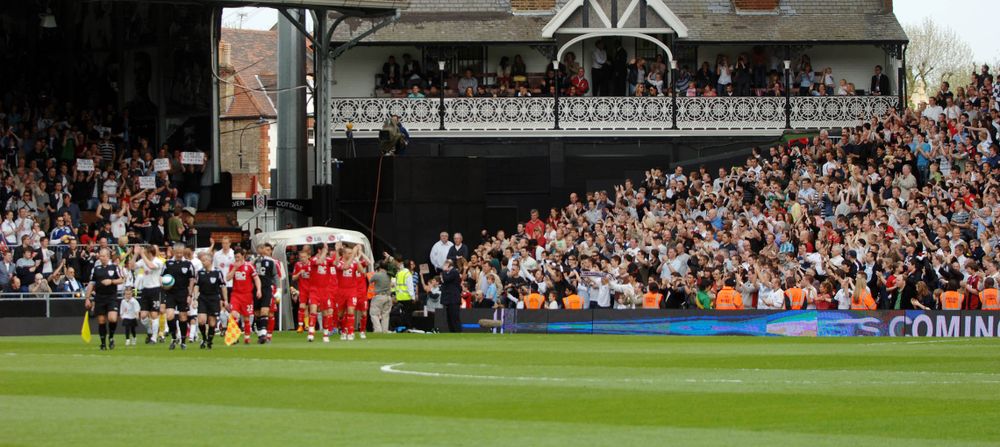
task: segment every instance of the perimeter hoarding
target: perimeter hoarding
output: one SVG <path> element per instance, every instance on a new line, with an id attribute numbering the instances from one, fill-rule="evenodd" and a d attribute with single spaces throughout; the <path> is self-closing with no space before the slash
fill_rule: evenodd
<path id="1" fill-rule="evenodd" d="M 466 329 L 478 329 L 475 322 L 484 317 L 503 321 L 502 327 L 494 332 L 517 333 L 662 335 L 687 335 L 700 336 L 719 335 L 833 337 L 854 336 L 924 336 L 947 337 L 1000 337 L 1000 312 L 933 312 L 893 310 L 877 311 L 830 310 L 772 311 L 759 310 L 737 311 L 671 310 L 620 310 L 604 309 L 582 310 L 463 310 L 463 321 Z"/>

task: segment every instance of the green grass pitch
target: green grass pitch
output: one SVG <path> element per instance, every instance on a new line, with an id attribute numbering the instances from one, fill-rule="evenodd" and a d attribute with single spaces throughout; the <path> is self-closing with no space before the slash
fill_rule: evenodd
<path id="1" fill-rule="evenodd" d="M 244 447 L 250 445 L 545 446 L 599 445 L 635 447 L 650 445 L 954 446 L 1000 445 L 1000 341 L 983 339 L 879 339 L 703 338 L 577 335 L 391 334 L 357 341 L 307 344 L 298 334 L 279 334 L 272 345 L 226 347 L 219 342 L 214 351 L 168 351 L 166 345 L 125 347 L 120 334 L 115 352 L 99 352 L 95 344 L 84 345 L 78 337 L 0 337 L 0 445 L 204 445 Z"/>

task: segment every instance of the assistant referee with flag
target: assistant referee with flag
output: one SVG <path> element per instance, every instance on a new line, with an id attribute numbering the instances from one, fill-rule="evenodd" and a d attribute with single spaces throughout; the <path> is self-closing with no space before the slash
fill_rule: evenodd
<path id="1" fill-rule="evenodd" d="M 125 281 L 117 265 L 111 262 L 109 252 L 107 248 L 99 250 L 98 263 L 93 267 L 90 281 L 85 292 L 85 307 L 89 310 L 93 309 L 93 313 L 97 316 L 98 325 L 101 342 L 100 350 L 114 349 L 114 334 L 117 326 L 118 312 L 117 286 Z M 107 342 L 110 334 L 110 343 Z"/>

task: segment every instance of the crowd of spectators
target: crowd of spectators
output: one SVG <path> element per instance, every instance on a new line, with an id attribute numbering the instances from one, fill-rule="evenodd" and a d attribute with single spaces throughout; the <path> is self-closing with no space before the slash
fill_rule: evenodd
<path id="1" fill-rule="evenodd" d="M 504 97 L 553 96 L 557 91 L 563 96 L 669 96 L 673 90 L 679 96 L 785 96 L 784 61 L 766 53 L 761 46 L 746 54 L 739 54 L 733 59 L 724 54 L 717 55 L 714 64 L 705 60 L 700 67 L 679 66 L 675 79 L 671 80 L 671 73 L 663 54 L 658 53 L 652 58 L 630 57 L 619 41 L 615 41 L 613 52 L 606 52 L 603 41 L 597 41 L 588 67 L 583 66 L 572 51 L 566 52 L 557 68 L 548 65 L 538 74 L 530 73 L 521 55 L 501 57 L 494 73 L 478 73 L 481 69 L 465 68 L 456 74 L 456 79 L 444 87 L 446 96 L 475 97 Z M 891 95 L 890 80 L 880 66 L 876 66 L 870 84 L 859 88 L 844 78 L 837 79 L 831 67 L 817 69 L 813 67 L 810 56 L 803 54 L 795 61 L 790 61 L 788 83 L 790 96 L 826 96 Z M 439 67 L 430 67 L 426 73 L 421 72 L 419 63 L 404 53 L 402 66 L 392 56 L 383 64 L 379 86 L 387 91 L 396 90 L 410 98 L 438 97 L 442 91 Z"/>
<path id="2" fill-rule="evenodd" d="M 193 223 L 197 211 L 201 180 L 206 164 L 182 164 L 182 152 L 197 153 L 197 148 L 173 148 L 166 144 L 155 147 L 146 135 L 137 135 L 130 124 L 128 113 L 109 106 L 86 108 L 45 95 L 29 96 L 9 92 L 0 97 L 0 204 L 3 215 L 0 242 L 3 260 L 0 264 L 0 292 L 76 292 L 84 285 L 98 248 L 108 247 L 117 261 L 130 244 L 142 243 L 164 246 L 174 242 L 194 242 L 196 232 Z"/>
<path id="3" fill-rule="evenodd" d="M 449 258 L 460 270 L 465 307 L 620 308 L 652 307 L 697 309 L 719 307 L 723 290 L 730 286 L 742 299 L 724 308 L 909 309 L 961 308 L 974 309 L 996 305 L 995 285 L 1000 284 L 1000 112 L 1000 90 L 986 67 L 956 94 L 945 85 L 932 103 L 885 115 L 855 127 L 817 133 L 814 137 L 752 150 L 744 164 L 711 172 L 707 169 L 649 169 L 641 179 L 627 179 L 612 190 L 570 194 L 568 202 L 541 215 L 536 211 L 512 232 L 483 233 L 473 248 L 443 232 L 430 255 L 431 269 L 441 269 Z M 433 277 L 422 286 L 432 304 L 439 286 Z M 989 304 L 979 300 L 983 289 L 992 289 Z"/>

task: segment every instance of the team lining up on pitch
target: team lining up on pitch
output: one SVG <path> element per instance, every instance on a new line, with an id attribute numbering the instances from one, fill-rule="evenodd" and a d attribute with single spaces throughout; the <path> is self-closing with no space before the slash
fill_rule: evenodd
<path id="1" fill-rule="evenodd" d="M 215 335 L 223 321 L 227 321 L 227 344 L 235 344 L 241 326 L 244 344 L 250 344 L 252 329 L 256 327 L 259 345 L 269 343 L 273 334 L 277 309 L 276 290 L 285 270 L 272 256 L 273 247 L 269 244 L 260 245 L 252 258 L 241 248 L 233 248 L 227 236 L 217 251 L 213 240 L 210 248 L 194 250 L 181 243 L 168 247 L 162 258 L 158 247 L 137 245 L 125 252 L 103 248 L 99 250 L 85 293 L 85 308 L 97 317 L 101 351 L 115 348 L 115 334 L 120 317 L 124 326 L 127 346 L 137 344 L 136 328 L 140 320 L 147 331 L 146 344 L 163 343 L 165 331 L 172 338 L 168 349 L 187 349 L 187 343 L 200 339 L 202 349 L 212 349 Z M 303 333 L 303 315 L 309 314 L 308 339 L 312 343 L 318 314 L 322 315 L 323 341 L 329 343 L 332 330 L 339 330 L 342 340 L 354 341 L 357 310 L 367 315 L 370 296 L 366 271 L 372 263 L 364 254 L 361 245 L 346 246 L 339 243 L 330 245 L 318 244 L 315 256 L 310 256 L 310 247 L 304 248 L 292 276 L 297 281 L 300 306 L 298 331 Z M 387 324 L 388 310 L 372 319 L 378 332 Z M 362 321 L 359 337 L 366 338 L 366 323 Z M 198 331 L 189 323 L 196 317 Z M 387 286 L 387 278 L 376 282 Z M 379 270 L 384 277 L 384 265 Z"/>

